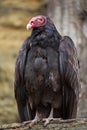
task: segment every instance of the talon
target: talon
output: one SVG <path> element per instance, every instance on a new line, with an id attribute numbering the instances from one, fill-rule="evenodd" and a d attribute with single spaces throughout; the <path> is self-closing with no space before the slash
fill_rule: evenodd
<path id="1" fill-rule="evenodd" d="M 45 122 L 44 125 L 45 126 L 49 124 L 51 120 L 52 122 L 53 118 L 47 118 L 42 120 L 44 121 L 42 122 Z"/>
<path id="2" fill-rule="evenodd" d="M 33 125 L 35 125 L 41 120 L 35 119 L 34 120 L 33 119 L 29 125 L 30 129 Z"/>
<path id="3" fill-rule="evenodd" d="M 26 121 L 22 123 L 25 125 L 29 124 L 33 121 Z"/>

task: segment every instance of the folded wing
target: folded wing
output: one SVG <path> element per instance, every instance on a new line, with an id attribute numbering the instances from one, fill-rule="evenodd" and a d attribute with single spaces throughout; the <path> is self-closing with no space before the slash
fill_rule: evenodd
<path id="1" fill-rule="evenodd" d="M 78 74 L 79 66 L 78 62 L 79 63 L 77 55 L 77 51 L 72 40 L 67 36 L 65 36 L 61 39 L 59 49 L 59 68 L 61 79 L 61 84 L 63 88 L 63 94 L 62 92 L 63 98 L 63 118 L 66 119 L 70 118 L 74 118 L 76 117 L 77 107 L 78 100 L 79 96 L 79 92 L 80 86 L 79 78 Z"/>

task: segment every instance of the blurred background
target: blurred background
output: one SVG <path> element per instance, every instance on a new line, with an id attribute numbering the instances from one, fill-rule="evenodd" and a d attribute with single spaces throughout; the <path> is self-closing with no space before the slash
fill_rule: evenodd
<path id="1" fill-rule="evenodd" d="M 53 21 L 54 23 L 61 35 L 66 35 L 70 36 L 73 40 L 77 48 L 80 61 L 80 69 L 81 89 L 80 98 L 78 108 L 78 112 L 77 117 L 87 117 L 87 0 L 13 0 L 15 1 L 9 0 L 0 0 L 0 124 L 8 123 L 17 122 L 19 119 L 17 111 L 16 104 L 14 97 L 14 87 L 13 83 L 14 79 L 14 71 L 16 58 L 20 47 L 25 39 L 29 36 L 31 32 L 27 31 L 26 28 L 26 24 L 28 23 L 29 19 L 36 15 L 41 14 L 49 16 Z"/>

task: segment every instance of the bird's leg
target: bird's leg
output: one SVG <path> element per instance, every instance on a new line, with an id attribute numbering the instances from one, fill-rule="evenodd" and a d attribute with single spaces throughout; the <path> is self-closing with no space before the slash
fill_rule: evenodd
<path id="1" fill-rule="evenodd" d="M 24 122 L 24 124 L 29 124 L 29 127 L 31 127 L 36 124 L 40 121 L 40 118 L 38 112 L 36 112 L 35 118 L 33 120 Z"/>
<path id="2" fill-rule="evenodd" d="M 61 118 L 56 118 L 54 119 L 53 116 L 53 111 L 54 111 L 53 107 L 52 107 L 48 118 L 43 119 L 44 123 L 45 121 L 44 126 L 45 126 L 49 124 L 51 120 L 58 120 L 56 121 L 60 122 L 61 120 Z"/>
<path id="3" fill-rule="evenodd" d="M 48 118 L 43 119 L 44 122 L 45 120 L 44 126 L 45 126 L 50 123 L 51 120 L 53 120 L 53 107 L 52 107 Z"/>

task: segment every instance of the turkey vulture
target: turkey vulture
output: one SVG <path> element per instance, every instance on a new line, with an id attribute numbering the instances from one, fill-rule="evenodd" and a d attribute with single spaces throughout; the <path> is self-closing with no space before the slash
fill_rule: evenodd
<path id="1" fill-rule="evenodd" d="M 36 122 L 42 119 L 46 118 L 58 118 L 67 119 L 76 118 L 77 106 L 79 95 L 79 91 L 80 85 L 78 73 L 79 67 L 77 53 L 77 51 L 74 44 L 72 40 L 67 36 L 62 37 L 57 30 L 55 26 L 52 21 L 48 17 L 41 15 L 34 17 L 31 19 L 27 25 L 27 29 L 33 28 L 31 36 L 26 39 L 23 44 L 19 52 L 16 63 L 15 72 L 14 90 L 19 114 L 20 118 L 22 122 L 24 121 L 33 120 L 33 122 Z"/>

